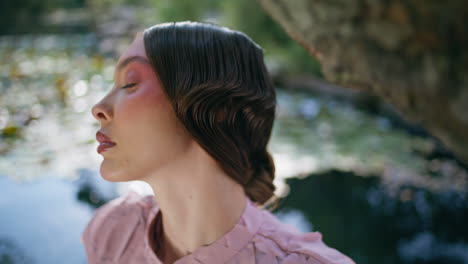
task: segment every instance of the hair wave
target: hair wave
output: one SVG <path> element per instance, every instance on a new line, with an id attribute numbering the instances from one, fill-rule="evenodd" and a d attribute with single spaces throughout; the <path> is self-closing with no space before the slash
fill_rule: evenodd
<path id="1" fill-rule="evenodd" d="M 274 194 L 275 188 L 273 182 L 275 175 L 275 166 L 271 155 L 267 150 L 275 117 L 276 94 L 264 62 L 263 49 L 242 32 L 236 31 L 210 23 L 192 22 L 185 21 L 159 24 L 146 29 L 143 34 L 146 53 L 161 82 L 178 118 L 195 140 L 214 158 L 227 174 L 244 187 L 245 193 L 252 201 L 265 206 L 271 203 L 276 198 Z"/>

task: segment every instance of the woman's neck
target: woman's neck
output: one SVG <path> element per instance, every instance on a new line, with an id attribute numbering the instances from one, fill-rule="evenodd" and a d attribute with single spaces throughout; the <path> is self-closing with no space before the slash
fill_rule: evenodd
<path id="1" fill-rule="evenodd" d="M 202 148 L 194 148 L 178 160 L 159 170 L 155 174 L 144 180 L 151 185 L 160 209 L 162 229 L 162 252 L 155 253 L 164 257 L 164 263 L 171 263 L 184 256 L 192 253 L 198 248 L 212 243 L 220 238 L 234 227 L 244 212 L 247 200 L 243 187 L 232 179 L 221 170 L 213 159 Z"/>

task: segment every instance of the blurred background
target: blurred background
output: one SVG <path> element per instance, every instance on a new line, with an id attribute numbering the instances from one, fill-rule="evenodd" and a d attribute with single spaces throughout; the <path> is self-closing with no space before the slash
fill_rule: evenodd
<path id="1" fill-rule="evenodd" d="M 451 59 L 444 59 L 447 53 L 454 61 L 462 51 L 456 43 L 467 40 L 451 36 L 459 32 L 447 30 L 451 16 L 442 13 L 445 23 L 432 28 L 449 36 L 449 48 L 436 46 L 438 34 L 426 35 L 416 40 L 421 46 L 397 43 L 404 32 L 406 41 L 419 32 L 417 26 L 430 27 L 416 19 L 421 9 L 431 18 L 433 9 L 414 6 L 410 15 L 399 1 L 355 1 L 360 7 L 356 10 L 348 1 L 337 1 L 331 6 L 320 1 L 301 9 L 300 1 L 198 0 L 43 0 L 5 1 L 0 2 L 0 263 L 87 263 L 80 235 L 96 208 L 131 189 L 143 194 L 151 191 L 142 182 L 108 183 L 99 176 L 100 156 L 96 151 L 95 133 L 100 127 L 90 113 L 91 106 L 101 99 L 113 85 L 114 66 L 121 53 L 132 41 L 135 33 L 160 22 L 188 20 L 210 21 L 244 32 L 264 48 L 266 62 L 278 92 L 278 114 L 269 148 L 275 158 L 277 195 L 283 198 L 274 213 L 281 221 L 291 224 L 305 232 L 320 231 L 326 244 L 344 253 L 360 264 L 421 263 L 468 263 L 468 169 L 464 149 L 466 137 L 451 136 L 453 131 L 466 131 L 441 104 L 434 104 L 431 98 L 445 98 L 446 93 L 458 98 L 453 90 L 430 90 L 440 71 L 422 73 L 418 63 L 431 58 L 423 54 L 438 54 L 437 61 L 450 68 Z M 406 98 L 406 83 L 419 89 L 408 107 L 388 98 Z M 392 78 L 391 89 L 395 95 L 385 97 L 385 87 L 387 74 Z M 376 28 L 361 27 L 368 19 L 380 21 Z M 460 91 L 466 91 L 464 75 L 459 81 Z M 418 75 L 434 82 L 413 82 Z M 447 71 L 442 74 L 451 80 L 458 76 Z M 465 108 L 459 108 L 460 117 L 468 115 Z M 406 64 L 418 70 L 405 71 Z M 441 115 L 423 115 L 435 110 Z M 369 38 L 383 33 L 386 38 Z M 413 53 L 404 54 L 408 46 Z"/>

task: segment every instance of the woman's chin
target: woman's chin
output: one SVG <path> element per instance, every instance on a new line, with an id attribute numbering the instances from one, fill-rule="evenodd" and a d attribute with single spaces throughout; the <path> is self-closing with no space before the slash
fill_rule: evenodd
<path id="1" fill-rule="evenodd" d="M 100 167 L 100 174 L 104 180 L 111 182 L 119 182 L 128 181 L 131 179 L 128 179 L 128 174 L 124 172 L 121 168 L 114 168 L 105 162 L 103 160 L 103 162 Z"/>

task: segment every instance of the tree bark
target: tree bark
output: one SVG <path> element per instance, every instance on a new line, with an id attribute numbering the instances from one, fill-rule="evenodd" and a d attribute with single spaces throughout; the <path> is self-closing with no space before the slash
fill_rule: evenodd
<path id="1" fill-rule="evenodd" d="M 439 139 L 467 165 L 468 162 L 468 0 L 406 0 L 259 0 L 264 8 L 287 32 L 296 41 L 321 62 L 323 74 L 327 80 L 345 87 L 367 91 L 377 95 L 389 103 L 394 105 L 407 120 L 422 126 Z"/>

